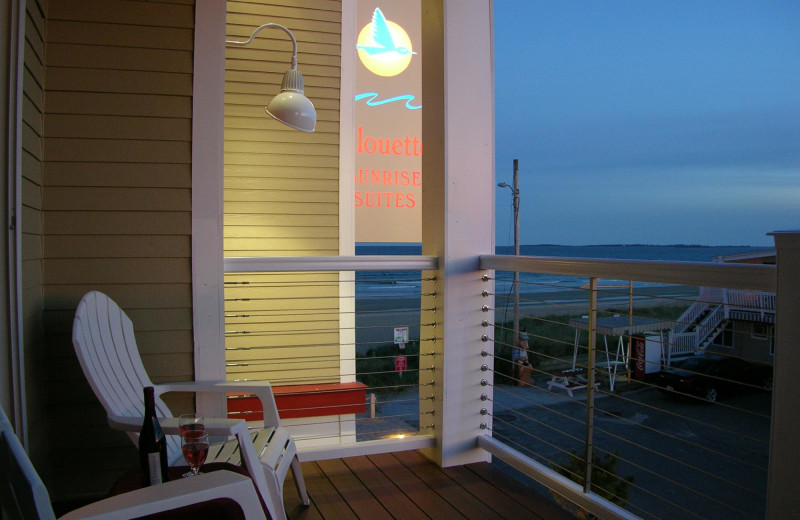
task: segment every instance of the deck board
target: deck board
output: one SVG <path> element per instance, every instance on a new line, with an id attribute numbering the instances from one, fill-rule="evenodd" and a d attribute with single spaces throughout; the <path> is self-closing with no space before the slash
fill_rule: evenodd
<path id="1" fill-rule="evenodd" d="M 289 520 L 337 520 L 342 519 L 383 520 L 390 519 L 405 520 L 496 519 L 531 520 L 570 520 L 574 518 L 547 498 L 528 488 L 490 464 L 482 463 L 442 469 L 418 452 L 410 451 L 313 462 L 303 462 L 302 466 L 311 502 L 309 507 L 302 507 L 290 476 L 285 484 L 284 499 Z"/>
<path id="2" fill-rule="evenodd" d="M 343 520 L 358 519 L 358 517 L 339 493 L 321 469 L 318 464 L 302 465 L 303 476 L 313 504 L 323 519 L 332 519 L 334 518 Z M 286 488 L 290 486 L 284 485 L 284 495 L 286 495 Z M 294 492 L 297 490 L 291 489 L 290 491 Z"/>
<path id="3" fill-rule="evenodd" d="M 353 457 L 344 459 L 347 466 L 356 473 L 375 498 L 382 503 L 387 510 L 391 511 L 395 518 L 402 518 L 406 520 L 428 520 L 429 518 L 411 499 L 401 492 L 393 482 L 371 461 L 366 457 Z"/>
<path id="4" fill-rule="evenodd" d="M 501 516 L 481 501 L 483 497 L 474 496 L 458 482 L 454 480 L 439 468 L 423 457 L 420 453 L 413 451 L 407 451 L 394 454 L 400 461 L 466 518 L 470 520 L 502 520 Z"/>
<path id="5" fill-rule="evenodd" d="M 443 469 L 443 471 L 465 488 L 468 492 L 474 496 L 479 497 L 485 502 L 486 506 L 495 512 L 501 518 L 521 518 L 521 504 L 498 489 L 496 485 L 486 480 L 478 474 L 468 467 L 462 466 Z"/>
<path id="6" fill-rule="evenodd" d="M 537 493 L 533 492 L 528 488 L 519 484 L 515 479 L 489 464 L 473 464 L 465 467 L 493 485 L 496 489 L 495 497 L 505 496 L 512 500 L 517 512 L 517 518 L 525 518 L 547 520 L 568 519 L 574 517 L 567 513 L 551 500 Z M 520 514 L 521 510 L 527 511 L 527 514 Z"/>
<path id="7" fill-rule="evenodd" d="M 430 518 L 463 519 L 463 515 L 439 495 L 424 481 L 404 465 L 392 454 L 378 454 L 369 457 L 397 486 L 403 493 L 416 503 L 418 507 L 428 514 Z"/>
<path id="8" fill-rule="evenodd" d="M 370 520 L 392 520 L 392 517 L 379 500 L 366 488 L 362 482 L 340 458 L 335 460 L 319 461 L 318 465 L 335 488 L 353 511 L 358 518 L 370 518 Z"/>

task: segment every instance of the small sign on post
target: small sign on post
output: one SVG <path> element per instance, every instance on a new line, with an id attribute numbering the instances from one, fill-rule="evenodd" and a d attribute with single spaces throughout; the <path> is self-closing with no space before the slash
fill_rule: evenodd
<path id="1" fill-rule="evenodd" d="M 406 370 L 407 366 L 407 359 L 405 355 L 399 355 L 395 357 L 395 369 L 402 377 L 402 373 Z"/>
<path id="2" fill-rule="evenodd" d="M 405 348 L 406 343 L 408 343 L 409 331 L 409 327 L 395 327 L 394 330 L 394 343 L 398 345 L 401 350 Z"/>

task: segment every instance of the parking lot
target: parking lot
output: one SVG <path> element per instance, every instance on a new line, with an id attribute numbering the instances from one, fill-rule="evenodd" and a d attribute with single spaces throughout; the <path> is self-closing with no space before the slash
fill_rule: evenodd
<path id="1" fill-rule="evenodd" d="M 715 519 L 763 518 L 765 509 L 771 393 L 760 391 L 744 392 L 713 404 L 691 399 L 675 399 L 652 387 L 633 385 L 627 388 L 623 385 L 618 393 L 597 392 L 593 442 L 598 453 L 618 453 L 620 458 L 616 471 L 618 477 L 634 477 L 627 508 L 642 518 L 692 518 Z M 543 381 L 529 388 L 499 386 L 495 389 L 494 436 L 511 440 L 517 448 L 549 466 L 566 464 L 570 450 L 583 453 L 586 415 L 585 391 L 577 392 L 573 401 L 562 395 L 548 393 Z"/>

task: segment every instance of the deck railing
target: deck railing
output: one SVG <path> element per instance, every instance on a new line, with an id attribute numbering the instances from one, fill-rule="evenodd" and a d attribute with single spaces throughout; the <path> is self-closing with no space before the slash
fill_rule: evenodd
<path id="1" fill-rule="evenodd" d="M 597 260 L 486 255 L 479 258 L 475 292 L 483 292 L 495 326 L 495 351 L 488 347 L 479 376 L 493 388 L 486 399 L 476 394 L 475 403 L 485 435 L 477 435 L 475 444 L 543 484 L 563 500 L 605 518 L 666 518 L 664 510 L 702 519 L 679 501 L 668 499 L 660 512 L 638 506 L 636 500 L 624 507 L 595 487 L 602 481 L 597 472 L 609 472 L 608 464 L 621 464 L 623 470 L 634 465 L 645 475 L 631 484 L 639 495 L 658 496 L 665 484 L 653 481 L 665 478 L 646 466 L 654 454 L 688 472 L 687 466 L 711 480 L 719 480 L 696 466 L 644 442 L 633 441 L 645 455 L 643 459 L 617 461 L 613 448 L 603 444 L 604 437 L 616 435 L 628 443 L 630 435 L 661 435 L 657 426 L 643 426 L 649 420 L 685 422 L 711 431 L 722 445 L 732 436 L 745 437 L 749 434 L 730 430 L 687 415 L 672 414 L 630 395 L 632 364 L 628 362 L 630 337 L 608 343 L 598 334 L 597 319 L 610 316 L 624 321 L 631 307 L 628 318 L 634 322 L 639 308 L 657 305 L 660 299 L 685 309 L 705 293 L 698 288 L 716 287 L 734 291 L 776 292 L 776 271 L 774 266 L 742 266 L 722 264 Z M 567 308 L 577 321 L 586 320 L 581 339 L 555 339 L 570 351 L 571 368 L 584 370 L 583 388 L 575 388 L 567 370 L 556 377 L 557 366 L 539 367 L 538 377 L 565 383 L 561 388 L 556 384 L 546 391 L 547 399 L 565 400 L 567 387 L 573 390 L 570 406 L 580 405 L 577 424 L 574 410 L 559 419 L 573 424 L 562 431 L 540 433 L 535 442 L 542 442 L 561 453 L 561 463 L 541 459 L 527 451 L 528 421 L 548 423 L 537 415 L 519 415 L 519 408 L 543 406 L 539 401 L 528 402 L 513 381 L 520 374 L 496 372 L 498 364 L 512 364 L 513 324 L 503 299 L 509 296 L 507 281 L 501 272 L 552 275 L 580 280 L 569 289 L 584 296 L 580 298 L 563 298 L 563 287 L 547 287 L 548 302 L 522 301 L 523 312 L 542 318 L 534 309 L 555 305 Z M 311 272 L 328 274 L 337 290 L 332 298 L 336 303 L 339 361 L 342 368 L 334 378 L 341 384 L 355 381 L 359 331 L 357 295 L 358 272 L 372 271 L 414 271 L 421 282 L 423 271 L 434 272 L 437 259 L 426 257 L 305 257 L 301 258 L 226 259 L 226 274 L 291 273 L 290 277 Z M 353 415 L 351 434 L 325 446 L 308 446 L 301 455 L 307 460 L 433 447 L 442 432 L 416 431 L 406 438 L 359 440 L 357 432 L 358 414 Z M 739 423 L 763 425 L 751 443 L 758 448 L 757 463 L 750 463 L 748 478 L 759 472 L 758 484 L 746 486 L 743 497 L 755 492 L 762 504 L 766 485 L 765 437 L 769 437 L 770 414 L 732 407 L 745 416 Z M 651 374 L 670 362 L 662 353 L 687 347 L 677 342 L 671 345 L 666 329 L 672 326 L 685 330 L 687 324 L 679 323 L 678 314 L 657 317 L 663 328 L 641 341 L 656 345 L 657 357 L 642 359 L 643 373 Z M 431 392 L 418 385 L 415 399 L 436 398 L 437 402 L 424 408 L 436 410 L 447 409 L 447 392 Z M 616 399 L 628 406 L 645 406 L 645 412 L 621 418 L 619 410 L 605 408 Z M 388 323 L 373 323 L 364 327 L 391 330 L 398 325 L 413 327 L 414 318 Z M 681 286 L 666 297 L 638 288 L 655 285 Z M 605 421 L 619 420 L 635 434 L 623 434 L 606 431 Z M 668 486 L 676 485 L 679 493 L 692 494 L 693 483 L 667 477 Z M 304 425 L 312 438 L 326 426 L 310 421 Z M 719 449 L 720 464 L 739 464 L 723 449 Z M 655 393 L 654 382 L 643 379 L 639 391 Z M 371 398 L 368 390 L 363 418 L 370 418 Z M 713 492 L 702 492 L 698 495 L 720 505 Z M 685 442 L 678 433 L 659 443 Z M 520 438 L 509 443 L 507 431 L 518 431 Z M 729 404 L 710 408 L 735 413 Z M 481 274 L 486 275 L 488 291 L 480 285 Z M 576 460 L 566 464 L 570 451 L 575 450 Z M 726 484 L 735 491 L 739 483 L 734 479 Z M 612 375 L 617 385 L 613 392 L 608 386 Z M 488 331 L 484 323 L 474 325 L 477 330 Z M 580 475 L 564 476 L 580 467 Z M 312 306 L 308 314 L 320 314 Z M 555 326 L 570 327 L 569 321 Z M 694 411 L 705 410 L 694 404 Z M 396 288 L 398 279 L 389 283 Z M 539 340 L 531 337 L 531 345 Z M 692 450 L 700 448 L 688 443 Z"/>
<path id="2" fill-rule="evenodd" d="M 432 433 L 420 425 L 420 400 L 430 399 L 430 389 L 418 386 L 420 372 L 430 369 L 422 360 L 431 354 L 423 350 L 420 331 L 422 272 L 437 268 L 435 258 L 417 256 L 362 256 L 354 257 L 231 258 L 225 259 L 226 345 L 226 369 L 229 380 L 268 380 L 272 384 L 283 422 L 293 431 L 304 460 L 420 448 L 432 445 Z M 230 396 L 228 402 L 229 415 L 257 421 L 260 412 L 250 396 Z"/>
<path id="3" fill-rule="evenodd" d="M 720 380 L 720 388 L 743 387 L 730 401 L 704 405 L 702 395 L 675 396 L 679 389 L 659 391 L 656 373 L 669 363 L 669 353 L 691 349 L 691 345 L 671 344 L 670 331 L 704 328 L 700 311 L 694 323 L 679 323 L 681 313 L 709 292 L 701 287 L 719 287 L 731 290 L 775 292 L 776 274 L 774 267 L 721 264 L 482 256 L 480 268 L 495 271 L 496 307 L 493 401 L 486 436 L 479 440 L 481 446 L 545 486 L 564 501 L 604 518 L 762 518 L 766 507 L 770 425 L 770 392 L 756 390 L 757 383 Z M 520 320 L 529 338 L 531 367 L 515 370 L 510 317 L 506 309 L 512 272 L 522 272 Z M 723 345 L 715 355 L 737 362 L 748 357 Z M 586 323 L 589 335 L 571 342 L 568 328 Z M 624 364 L 625 354 L 631 354 L 639 363 Z M 654 329 L 644 334 L 640 325 L 648 321 Z"/>

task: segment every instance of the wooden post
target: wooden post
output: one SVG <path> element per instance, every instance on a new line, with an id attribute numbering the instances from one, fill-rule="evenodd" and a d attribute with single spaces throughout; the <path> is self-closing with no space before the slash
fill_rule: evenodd
<path id="1" fill-rule="evenodd" d="M 587 360 L 587 397 L 585 443 L 586 469 L 585 469 L 584 492 L 588 494 L 591 490 L 591 479 L 593 468 L 593 446 L 595 393 L 596 363 L 597 312 L 597 278 L 591 278 L 590 282 L 589 323 L 588 355 Z"/>
<path id="2" fill-rule="evenodd" d="M 777 261 L 776 327 L 773 379 L 773 393 L 767 499 L 767 520 L 800 518 L 800 495 L 797 491 L 797 484 L 800 479 L 800 450 L 797 445 L 800 428 L 800 383 L 798 379 L 797 369 L 800 365 L 800 349 L 797 342 L 800 337 L 800 299 L 797 294 L 800 289 L 800 231 L 771 233 L 776 243 Z"/>
<path id="3" fill-rule="evenodd" d="M 491 371 L 482 371 L 482 366 L 491 364 L 480 353 L 491 344 L 491 329 L 481 325 L 487 318 L 481 307 L 494 307 L 492 297 L 482 297 L 482 291 L 493 294 L 492 288 L 480 279 L 479 256 L 494 252 L 494 135 L 493 116 L 491 4 L 490 0 L 422 0 L 422 97 L 424 104 L 422 121 L 425 151 L 423 155 L 423 254 L 438 257 L 438 271 L 425 273 L 423 277 L 436 279 L 423 284 L 422 309 L 436 308 L 436 312 L 424 311 L 421 324 L 436 323 L 436 327 L 425 325 L 421 327 L 421 354 L 434 354 L 423 358 L 434 370 L 420 370 L 420 398 L 432 394 L 433 399 L 422 399 L 420 405 L 422 431 L 436 435 L 436 447 L 425 451 L 426 455 L 444 467 L 489 460 L 489 453 L 477 447 L 477 438 L 491 429 Z"/>
<path id="4" fill-rule="evenodd" d="M 196 380 L 225 380 L 224 326 L 223 245 L 222 217 L 223 213 L 223 140 L 224 118 L 225 2 L 198 2 L 195 12 L 195 50 L 192 133 L 192 306 L 194 345 L 194 368 Z M 224 416 L 227 411 L 224 395 L 210 392 L 196 395 L 196 405 L 199 413 L 206 416 Z"/>

